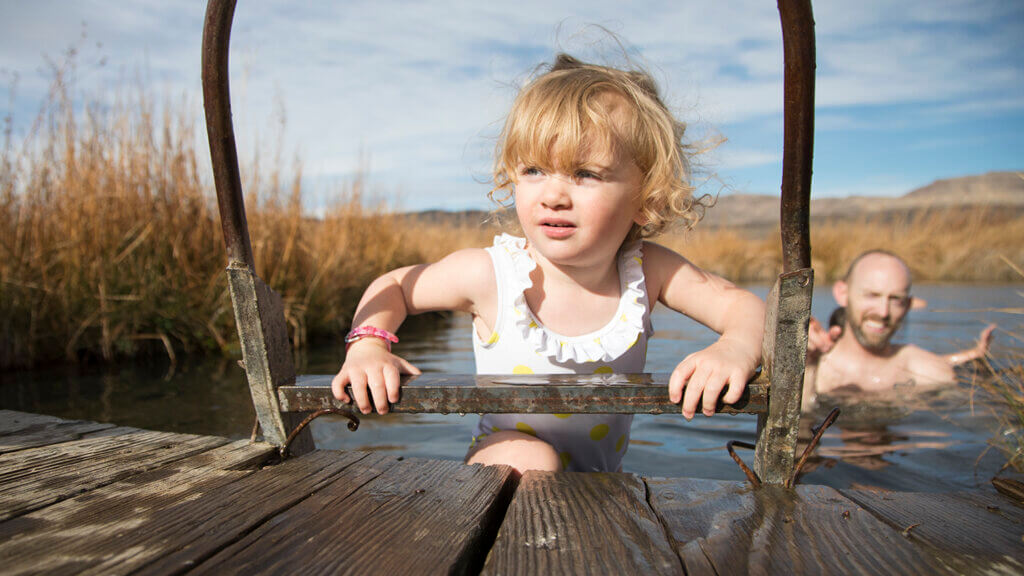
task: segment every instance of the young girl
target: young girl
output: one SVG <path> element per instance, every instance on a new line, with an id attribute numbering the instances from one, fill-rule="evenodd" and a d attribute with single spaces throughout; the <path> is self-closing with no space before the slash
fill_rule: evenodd
<path id="1" fill-rule="evenodd" d="M 438 310 L 458 310 L 472 314 L 477 372 L 484 374 L 644 372 L 651 309 L 657 301 L 708 326 L 721 335 L 714 344 L 683 359 L 670 377 L 669 394 L 689 420 L 699 408 L 710 417 L 724 388 L 724 402 L 736 403 L 760 360 L 764 307 L 759 298 L 696 266 L 667 248 L 641 240 L 680 218 L 693 222 L 700 218 L 688 184 L 688 163 L 681 140 L 684 128 L 663 105 L 653 80 L 645 73 L 586 64 L 562 54 L 549 69 L 529 83 L 516 98 L 498 142 L 494 173 L 496 188 L 513 199 L 524 238 L 500 234 L 490 248 L 460 250 L 435 263 L 407 267 L 387 273 L 370 284 L 355 313 L 345 362 L 332 384 L 335 398 L 352 402 L 344 387 L 351 383 L 352 397 L 362 412 L 387 413 L 388 402 L 398 402 L 400 373 L 420 373 L 412 364 L 390 353 L 390 343 L 406 315 Z M 618 471 L 629 441 L 630 415 L 486 414 L 481 417 L 466 459 L 467 463 L 509 464 L 519 471 L 532 470 Z"/>

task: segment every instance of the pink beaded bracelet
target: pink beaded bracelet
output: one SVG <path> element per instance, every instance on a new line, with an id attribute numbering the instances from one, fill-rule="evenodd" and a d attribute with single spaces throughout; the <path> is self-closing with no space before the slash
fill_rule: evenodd
<path id="1" fill-rule="evenodd" d="M 383 339 L 387 346 L 388 351 L 390 352 L 392 343 L 397 343 L 399 340 L 397 336 L 389 331 L 377 328 L 372 326 L 364 325 L 350 331 L 345 338 L 346 347 L 346 351 L 351 344 L 367 336 L 371 336 Z"/>

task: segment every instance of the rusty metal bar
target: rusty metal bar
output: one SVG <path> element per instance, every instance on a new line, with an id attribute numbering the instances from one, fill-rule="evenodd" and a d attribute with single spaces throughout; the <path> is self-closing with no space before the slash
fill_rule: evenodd
<path id="1" fill-rule="evenodd" d="M 230 33 L 236 0 L 210 0 L 207 7 L 202 46 L 202 80 L 205 115 L 220 216 L 229 262 L 229 268 L 246 268 L 255 273 L 250 237 L 247 227 L 231 113 L 228 64 Z"/>
<path id="2" fill-rule="evenodd" d="M 812 428 L 812 438 L 802 454 L 791 475 L 786 485 L 787 488 L 792 488 L 795 484 L 798 477 L 809 456 L 813 452 L 820 440 L 823 434 L 834 422 L 840 413 L 840 409 L 837 407 L 832 409 L 823 421 L 816 427 Z"/>
<path id="3" fill-rule="evenodd" d="M 288 454 L 290 446 L 295 439 L 312 421 L 321 416 L 329 414 L 340 414 L 349 420 L 348 429 L 353 432 L 357 431 L 360 424 L 360 420 L 353 412 L 351 408 L 329 408 L 315 411 L 302 420 L 288 436 L 284 444 L 279 447 L 279 454 L 282 459 L 286 458 Z"/>
<path id="4" fill-rule="evenodd" d="M 809 212 L 813 154 L 815 67 L 815 46 L 814 23 L 810 0 L 778 0 L 782 29 L 785 66 L 784 145 L 780 224 L 781 224 L 783 271 L 790 272 L 811 267 L 809 227 Z"/>
<path id="5" fill-rule="evenodd" d="M 739 466 L 746 476 L 748 480 L 755 489 L 761 487 L 762 483 L 755 473 L 748 467 L 735 451 L 734 447 L 738 446 L 747 449 L 756 449 L 756 445 L 739 441 L 729 441 L 726 445 L 727 450 L 731 457 Z"/>
<path id="6" fill-rule="evenodd" d="M 679 405 L 671 403 L 668 396 L 668 373 L 653 374 L 589 375 L 474 375 L 428 374 L 404 377 L 400 401 L 391 405 L 391 411 L 401 413 L 613 413 L 679 414 Z M 331 375 L 299 376 L 296 385 L 278 387 L 278 399 L 283 412 L 309 411 L 350 406 L 335 400 L 330 389 Z M 746 413 L 761 413 L 767 410 L 767 381 L 762 377 L 749 383 L 743 397 L 733 405 L 719 404 L 717 412 L 729 414 Z"/>

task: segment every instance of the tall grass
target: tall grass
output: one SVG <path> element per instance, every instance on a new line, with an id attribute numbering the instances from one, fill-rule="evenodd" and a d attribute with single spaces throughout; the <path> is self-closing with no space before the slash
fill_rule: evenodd
<path id="1" fill-rule="evenodd" d="M 880 248 L 892 251 L 902 256 L 911 267 L 915 281 L 996 282 L 1020 282 L 1020 277 L 1005 264 L 1007 260 L 1017 264 L 1024 263 L 1024 213 L 984 207 L 947 208 L 852 219 L 813 222 L 811 228 L 812 264 L 818 285 L 842 278 L 851 260 L 866 250 Z M 778 229 L 761 235 L 730 228 L 701 229 L 699 225 L 692 233 L 666 235 L 658 241 L 680 252 L 700 266 L 736 281 L 747 282 L 769 282 L 774 280 L 781 267 L 781 246 Z"/>
<path id="2" fill-rule="evenodd" d="M 0 166 L 0 369 L 58 360 L 113 359 L 149 352 L 174 357 L 183 352 L 236 350 L 237 343 L 223 269 L 226 261 L 211 179 L 200 167 L 207 150 L 195 148 L 196 113 L 183 105 L 157 102 L 143 89 L 132 91 L 106 106 L 98 99 L 76 108 L 63 70 L 57 70 L 49 97 L 28 136 L 14 143 L 8 118 Z M 316 219 L 304 213 L 301 169 L 284 170 L 278 160 L 254 160 L 243 165 L 248 218 L 258 274 L 282 295 L 294 343 L 301 347 L 316 339 L 343 334 L 363 288 L 377 275 L 396 266 L 437 259 L 458 248 L 488 245 L 495 229 L 471 224 L 429 223 L 368 206 L 365 174 L 338 191 L 335 203 Z M 1001 254 L 1016 263 L 1024 262 L 1024 228 L 1018 218 L 1006 220 L 988 212 L 913 215 L 896 221 L 867 220 L 815 227 L 812 238 L 819 283 L 838 276 L 850 258 L 864 248 L 891 248 L 907 256 L 920 280 L 1004 280 L 1006 266 L 996 264 Z M 693 232 L 659 239 L 705 267 L 738 281 L 767 281 L 778 273 L 780 257 L 777 234 L 753 236 L 741 230 L 699 228 Z"/>
<path id="3" fill-rule="evenodd" d="M 211 178 L 200 171 L 200 157 L 208 151 L 194 149 L 196 118 L 185 106 L 157 105 L 142 88 L 109 106 L 95 99 L 83 107 L 74 107 L 64 69 L 57 69 L 48 99 L 29 134 L 15 145 L 8 120 L 0 166 L 0 369 L 59 360 L 108 360 L 151 351 L 174 358 L 182 352 L 235 350 L 238 345 L 223 271 L 226 258 Z M 404 218 L 366 207 L 366 178 L 359 177 L 337 192 L 335 202 L 316 220 L 304 214 L 300 169 L 286 182 L 279 162 L 262 166 L 258 160 L 243 166 L 248 217 L 257 271 L 283 297 L 294 343 L 301 347 L 312 337 L 343 332 L 361 291 L 377 275 L 396 266 L 432 260 L 483 237 L 478 227 L 420 230 Z"/>

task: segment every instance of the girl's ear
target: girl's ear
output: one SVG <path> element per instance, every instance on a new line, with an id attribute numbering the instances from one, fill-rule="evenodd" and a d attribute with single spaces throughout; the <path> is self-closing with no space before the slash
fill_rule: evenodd
<path id="1" fill-rule="evenodd" d="M 643 211 L 638 209 L 632 221 L 639 226 L 642 227 L 649 223 L 649 219 L 644 213 Z"/>
<path id="2" fill-rule="evenodd" d="M 848 303 L 848 284 L 844 281 L 840 280 L 835 282 L 832 289 L 833 295 L 838 305 L 842 307 L 846 307 Z"/>

